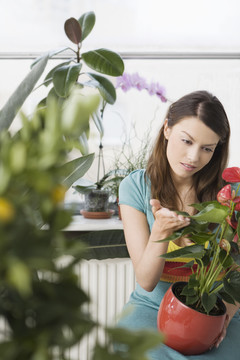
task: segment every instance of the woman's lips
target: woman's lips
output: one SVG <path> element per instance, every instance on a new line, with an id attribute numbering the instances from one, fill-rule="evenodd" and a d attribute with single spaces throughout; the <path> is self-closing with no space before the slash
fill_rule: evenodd
<path id="1" fill-rule="evenodd" d="M 192 165 L 185 163 L 181 163 L 181 164 L 184 168 L 184 169 L 188 171 L 192 171 L 196 169 L 196 167 Z"/>

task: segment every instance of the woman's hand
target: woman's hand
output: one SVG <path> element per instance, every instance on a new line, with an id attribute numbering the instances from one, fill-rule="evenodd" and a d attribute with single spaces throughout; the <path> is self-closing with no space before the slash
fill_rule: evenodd
<path id="1" fill-rule="evenodd" d="M 224 339 L 226 335 L 227 331 L 227 328 L 229 324 L 230 320 L 229 316 L 227 313 L 225 320 L 222 332 L 221 333 L 216 341 L 214 346 L 217 348 L 218 348 L 220 344 Z"/>
<path id="2" fill-rule="evenodd" d="M 161 236 L 162 239 L 170 235 L 175 231 L 181 228 L 186 226 L 190 224 L 190 219 L 181 215 L 178 215 L 177 213 L 166 208 L 161 207 L 159 200 L 155 199 L 151 199 L 150 202 L 151 207 L 152 205 L 152 210 L 155 220 L 154 226 L 160 234 L 164 235 L 164 237 Z"/>

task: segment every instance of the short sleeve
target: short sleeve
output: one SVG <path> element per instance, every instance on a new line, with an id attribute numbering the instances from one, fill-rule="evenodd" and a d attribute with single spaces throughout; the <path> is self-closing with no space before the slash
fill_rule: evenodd
<path id="1" fill-rule="evenodd" d="M 136 170 L 132 172 L 125 178 L 124 178 L 120 184 L 119 191 L 119 204 L 128 205 L 146 214 L 147 209 L 146 208 L 147 204 L 146 201 L 148 200 L 147 191 L 147 186 L 145 176 L 145 170 L 141 169 L 142 170 Z"/>

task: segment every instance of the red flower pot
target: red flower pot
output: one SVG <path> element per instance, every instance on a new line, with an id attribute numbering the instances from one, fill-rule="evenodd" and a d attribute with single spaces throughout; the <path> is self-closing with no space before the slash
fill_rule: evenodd
<path id="1" fill-rule="evenodd" d="M 222 331 L 226 315 L 226 310 L 225 305 L 221 302 L 225 311 L 224 315 L 207 315 L 190 308 L 180 301 L 174 294 L 174 289 L 181 283 L 174 283 L 168 290 L 163 298 L 158 312 L 157 323 L 158 329 L 165 334 L 166 338 L 165 344 L 183 354 L 190 355 L 200 354 L 207 351 L 212 346 L 219 335 Z"/>

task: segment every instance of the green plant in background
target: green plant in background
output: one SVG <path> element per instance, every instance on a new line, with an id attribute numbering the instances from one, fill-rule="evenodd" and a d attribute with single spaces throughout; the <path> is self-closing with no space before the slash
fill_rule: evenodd
<path id="1" fill-rule="evenodd" d="M 61 230 L 71 222 L 71 213 L 62 206 L 66 190 L 75 179 L 76 161 L 67 162 L 69 147 L 72 147 L 71 136 L 75 136 L 76 128 L 80 133 L 85 129 L 87 107 L 89 116 L 96 107 L 99 100 L 93 97 L 86 99 L 81 95 L 81 107 L 70 98 L 64 110 L 60 110 L 54 99 L 48 103 L 44 116 L 44 128 L 41 123 L 43 115 L 36 111 L 31 119 L 22 114 L 23 126 L 17 134 L 13 135 L 6 131 L 0 132 L 0 235 L 1 239 L 0 250 L 1 261 L 0 266 L 0 318 L 5 320 L 8 326 L 7 332 L 1 339 L 0 346 L 1 360 L 28 360 L 39 359 L 43 360 L 66 359 L 66 350 L 76 344 L 94 327 L 98 325 L 85 310 L 83 306 L 89 299 L 79 284 L 79 280 L 74 271 L 75 265 L 83 258 L 85 246 L 81 242 L 66 240 Z M 132 334 L 128 334 L 127 339 L 121 336 L 121 330 L 106 330 L 112 338 L 105 346 L 97 344 L 95 358 L 102 359 L 141 359 L 145 359 L 144 354 L 136 349 L 139 339 L 143 340 L 143 334 Z M 144 335 L 146 349 L 161 342 L 161 335 L 147 331 Z M 93 155 L 80 157 L 78 175 L 82 176 L 91 164 Z M 110 345 L 113 341 L 119 341 L 127 346 L 127 352 L 114 354 Z M 78 114 L 79 124 L 67 121 L 69 112 L 75 112 L 74 107 L 86 109 Z M 38 227 L 44 222 L 45 228 Z M 76 101 L 76 93 L 72 97 Z"/>
<path id="2" fill-rule="evenodd" d="M 146 168 L 149 153 L 151 145 L 151 125 L 147 129 L 143 138 L 140 138 L 138 135 L 134 124 L 133 123 L 129 136 L 125 140 L 122 145 L 121 149 L 119 151 L 115 151 L 112 165 L 109 170 L 105 176 L 104 181 L 104 186 L 109 189 L 116 199 L 118 198 L 118 194 L 119 186 L 122 180 L 129 174 L 133 171 L 138 169 L 142 169 Z M 137 151 L 132 145 L 133 140 L 136 144 Z"/>

